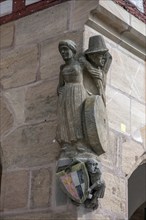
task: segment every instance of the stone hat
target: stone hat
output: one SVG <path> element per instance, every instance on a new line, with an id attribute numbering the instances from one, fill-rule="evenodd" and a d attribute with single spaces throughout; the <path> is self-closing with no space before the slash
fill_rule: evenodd
<path id="1" fill-rule="evenodd" d="M 89 41 L 89 45 L 87 51 L 86 49 L 85 54 L 96 53 L 103 53 L 103 54 L 108 51 L 108 50 L 105 44 L 104 38 L 100 35 L 98 35 L 90 37 Z"/>

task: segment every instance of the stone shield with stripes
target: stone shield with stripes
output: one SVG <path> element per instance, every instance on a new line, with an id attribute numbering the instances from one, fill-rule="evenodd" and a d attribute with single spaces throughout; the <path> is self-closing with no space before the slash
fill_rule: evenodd
<path id="1" fill-rule="evenodd" d="M 70 167 L 69 168 L 57 173 L 57 175 L 58 177 L 64 192 L 74 201 L 81 204 L 82 202 L 83 204 L 88 195 L 87 191 L 89 187 L 89 178 L 88 173 L 86 167 L 84 163 L 80 162 Z"/>

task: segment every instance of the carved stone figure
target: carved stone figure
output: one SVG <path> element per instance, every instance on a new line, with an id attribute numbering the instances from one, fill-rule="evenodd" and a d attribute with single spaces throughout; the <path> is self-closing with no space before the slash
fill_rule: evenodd
<path id="1" fill-rule="evenodd" d="M 94 36 L 89 39 L 89 48 L 85 51 L 85 55 L 88 61 L 91 63 L 92 67 L 96 68 L 96 72 L 94 73 L 91 72 L 93 79 L 97 89 L 97 94 L 101 96 L 102 96 L 104 104 L 106 105 L 105 95 L 105 91 L 107 74 L 107 68 L 109 68 L 110 63 L 111 59 L 109 59 L 110 57 L 110 55 L 104 41 L 103 37 L 99 35 L 100 36 Z M 97 76 L 100 75 L 100 78 Z"/>
<path id="2" fill-rule="evenodd" d="M 61 146 L 66 152 L 71 150 L 71 148 L 74 152 L 81 151 L 93 151 L 99 155 L 104 152 L 107 147 L 107 133 L 107 120 L 105 108 L 102 103 L 103 102 L 105 106 L 105 93 L 106 75 L 105 66 L 107 69 L 107 55 L 105 55 L 108 50 L 105 45 L 102 36 L 95 36 L 90 39 L 89 44 L 89 48 L 82 56 L 76 57 L 76 45 L 73 41 L 69 40 L 64 40 L 59 43 L 59 50 L 65 62 L 60 68 L 60 74 L 58 88 L 57 90 L 58 94 L 58 122 L 57 133 L 56 138 Z M 96 132 L 94 136 L 94 140 L 97 140 L 93 147 L 91 143 L 94 141 L 91 141 L 90 134 L 93 129 L 89 130 L 88 127 L 95 127 L 94 124 L 98 124 L 100 126 L 96 126 L 99 131 Z M 90 111 L 92 112 L 94 108 L 98 111 L 102 111 L 102 122 L 100 123 L 96 121 L 96 115 L 99 115 L 99 112 L 95 112 L 91 113 L 92 117 L 92 123 L 86 119 L 90 118 Z M 105 136 L 99 135 L 101 129 Z M 102 129 L 100 125 L 106 125 Z M 95 46 L 95 42 L 99 44 Z M 95 102 L 93 100 L 94 98 Z"/>
<path id="3" fill-rule="evenodd" d="M 85 207 L 92 210 L 98 208 L 98 198 L 103 198 L 105 189 L 105 183 L 103 179 L 102 181 L 101 174 L 101 163 L 98 157 L 90 153 L 81 153 L 76 157 L 69 161 L 65 158 L 61 158 L 58 164 L 57 171 L 57 176 L 61 185 L 62 189 L 70 198 L 73 202 L 74 204 L 79 205 L 84 204 Z"/>
<path id="4" fill-rule="evenodd" d="M 61 41 L 59 44 L 59 50 L 65 62 L 65 64 L 60 67 L 60 76 L 59 83 L 57 91 L 59 96 L 58 101 L 58 118 L 57 139 L 60 144 L 64 148 L 68 147 L 69 145 L 71 146 L 79 141 L 83 140 L 84 138 L 83 130 L 82 125 L 82 117 L 81 119 L 83 103 L 87 96 L 87 93 L 84 87 L 83 82 L 83 72 L 82 67 L 79 62 L 79 61 L 75 59 L 76 49 L 76 44 L 69 40 L 65 40 L 67 41 Z"/>
<path id="5" fill-rule="evenodd" d="M 105 188 L 105 184 L 104 180 L 101 179 L 101 170 L 99 166 L 99 161 L 95 159 L 91 158 L 93 159 L 88 159 L 86 163 L 87 169 L 89 174 L 90 184 L 88 191 L 89 194 L 87 200 L 85 202 L 85 207 L 88 208 L 96 209 L 98 206 L 98 198 L 103 198 L 104 196 Z"/>
<path id="6" fill-rule="evenodd" d="M 76 205 L 84 204 L 86 208 L 95 209 L 98 207 L 98 198 L 102 198 L 104 196 L 105 186 L 105 182 L 101 178 L 101 172 L 99 156 L 104 153 L 105 153 L 108 146 L 108 127 L 106 111 L 106 102 L 105 93 L 107 73 L 111 64 L 112 58 L 106 46 L 102 36 L 98 35 L 99 36 L 94 36 L 89 39 L 89 48 L 82 54 L 76 54 L 77 46 L 72 40 L 64 40 L 59 43 L 59 51 L 65 63 L 60 68 L 59 84 L 57 88 L 58 98 L 58 123 L 56 135 L 56 138 L 61 147 L 62 151 L 57 167 L 57 177 L 58 177 L 63 190 L 71 199 Z"/>

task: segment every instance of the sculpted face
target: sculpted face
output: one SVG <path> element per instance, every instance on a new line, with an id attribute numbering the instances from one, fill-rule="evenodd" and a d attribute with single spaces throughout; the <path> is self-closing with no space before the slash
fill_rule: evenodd
<path id="1" fill-rule="evenodd" d="M 88 54 L 88 58 L 89 60 L 90 61 L 97 65 L 98 66 L 103 67 L 105 62 L 105 60 L 103 54 L 95 53 L 90 53 L 92 54 Z"/>
<path id="2" fill-rule="evenodd" d="M 91 173 L 97 173 L 99 171 L 98 162 L 95 160 L 89 160 L 87 163 L 88 171 Z"/>
<path id="3" fill-rule="evenodd" d="M 73 57 L 73 53 L 71 49 L 69 47 L 65 46 L 61 46 L 59 49 L 60 52 L 64 61 L 66 61 L 72 58 Z"/>

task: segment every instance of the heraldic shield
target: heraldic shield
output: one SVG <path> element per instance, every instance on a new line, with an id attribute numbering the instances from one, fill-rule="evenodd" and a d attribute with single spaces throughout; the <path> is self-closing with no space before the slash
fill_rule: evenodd
<path id="1" fill-rule="evenodd" d="M 65 169 L 57 173 L 56 174 L 61 184 L 61 186 L 64 192 L 74 201 L 81 204 L 82 203 L 85 201 L 88 195 L 87 191 L 89 187 L 89 178 L 87 170 L 85 164 L 82 162 L 80 162 Z"/>

